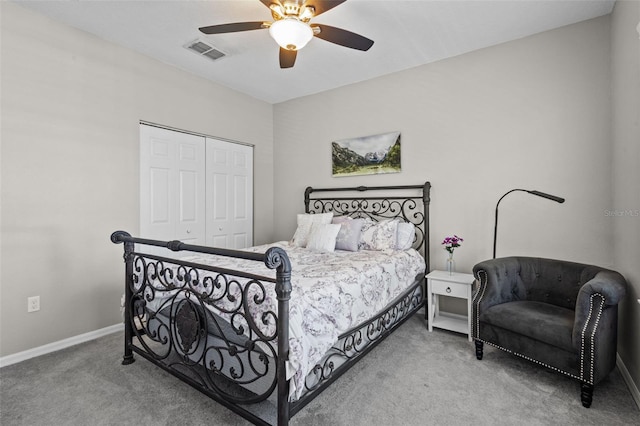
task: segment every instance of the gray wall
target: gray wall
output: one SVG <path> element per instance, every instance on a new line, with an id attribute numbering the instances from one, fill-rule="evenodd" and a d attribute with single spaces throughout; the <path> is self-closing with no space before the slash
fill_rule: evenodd
<path id="1" fill-rule="evenodd" d="M 499 197 L 511 188 L 535 189 L 565 197 L 567 202 L 559 204 L 524 193 L 513 193 L 501 203 L 497 256 L 514 254 L 546 256 L 613 266 L 612 223 L 602 212 L 611 206 L 610 28 L 608 16 L 337 89 L 275 105 L 274 114 L 276 208 L 276 238 L 290 238 L 295 229 L 294 214 L 303 210 L 302 195 L 305 186 L 416 184 L 429 180 L 432 184 L 431 256 L 434 268 L 443 268 L 446 251 L 439 245 L 443 237 L 454 233 L 466 239 L 463 246 L 455 251 L 458 269 L 470 271 L 475 262 L 491 257 L 494 207 Z M 398 174 L 333 178 L 331 174 L 331 141 L 397 130 L 402 132 L 402 172 Z"/>
<path id="2" fill-rule="evenodd" d="M 1 302 L 1 355 L 8 355 L 121 322 L 120 306 L 123 278 L 122 248 L 109 242 L 110 233 L 120 228 L 136 234 L 139 227 L 138 208 L 139 120 L 145 120 L 179 128 L 255 144 L 255 242 L 262 243 L 272 240 L 273 206 L 273 106 L 225 88 L 51 20 L 8 2 L 0 2 L 2 63 L 1 133 L 2 143 L 1 174 L 2 181 Z M 27 296 L 41 295 L 41 311 L 26 314 Z"/>
<path id="3" fill-rule="evenodd" d="M 491 257 L 494 206 L 501 195 L 512 188 L 534 189 L 565 197 L 567 202 L 559 204 L 523 193 L 513 193 L 501 203 L 497 256 L 528 255 L 572 260 L 620 269 L 632 283 L 632 291 L 623 308 L 619 351 L 636 383 L 640 383 L 638 319 L 640 307 L 634 300 L 638 297 L 640 244 L 637 217 L 614 219 L 605 213 L 614 209 L 639 209 L 638 173 L 638 41 L 635 26 L 638 21 L 638 2 L 617 4 L 613 19 L 613 50 L 611 16 L 602 17 L 409 70 L 276 105 L 274 110 L 275 154 L 275 226 L 277 239 L 289 239 L 295 230 L 294 214 L 303 211 L 302 195 L 306 185 L 321 187 L 368 185 L 432 183 L 431 257 L 433 268 L 443 269 L 446 252 L 439 245 L 443 237 L 456 233 L 466 240 L 455 253 L 459 271 L 470 271 L 475 263 Z M 331 178 L 331 141 L 397 130 L 402 132 L 402 173 L 375 176 Z M 612 76 L 615 82 L 612 102 Z"/>
<path id="4" fill-rule="evenodd" d="M 610 210 L 620 213 L 609 217 L 613 225 L 614 251 L 614 267 L 624 275 L 629 283 L 628 296 L 622 305 L 619 335 L 619 353 L 637 386 L 640 386 L 640 305 L 637 301 L 640 297 L 640 188 L 640 41 L 636 27 L 640 22 L 640 2 L 618 0 L 612 14 L 612 110 L 613 158 L 613 200 Z"/>

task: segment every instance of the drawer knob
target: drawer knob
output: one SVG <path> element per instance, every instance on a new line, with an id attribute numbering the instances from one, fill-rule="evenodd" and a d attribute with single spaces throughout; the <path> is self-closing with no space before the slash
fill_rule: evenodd
<path id="1" fill-rule="evenodd" d="M 446 290 L 447 293 L 451 293 L 451 288 L 449 287 L 447 287 Z"/>

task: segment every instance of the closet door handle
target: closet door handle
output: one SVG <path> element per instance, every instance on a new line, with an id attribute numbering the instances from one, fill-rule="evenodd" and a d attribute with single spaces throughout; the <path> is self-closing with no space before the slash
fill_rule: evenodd
<path id="1" fill-rule="evenodd" d="M 188 228 L 186 231 L 187 234 L 190 234 L 191 232 L 190 228 L 189 230 Z"/>

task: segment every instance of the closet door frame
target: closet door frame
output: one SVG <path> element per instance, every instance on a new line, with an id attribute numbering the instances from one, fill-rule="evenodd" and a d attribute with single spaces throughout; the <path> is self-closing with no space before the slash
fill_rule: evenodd
<path id="1" fill-rule="evenodd" d="M 210 232 L 207 228 L 207 223 L 211 223 L 210 217 L 212 212 L 207 210 L 207 206 L 211 204 L 209 200 L 213 194 L 213 188 L 208 187 L 208 174 L 206 160 L 209 156 L 207 152 L 207 139 L 231 144 L 250 154 L 249 177 L 248 187 L 250 191 L 246 196 L 246 208 L 251 217 L 248 221 L 249 235 L 247 239 L 247 246 L 253 246 L 254 224 L 253 204 L 254 198 L 253 190 L 254 186 L 253 178 L 254 174 L 253 166 L 254 162 L 254 145 L 237 141 L 166 126 L 146 121 L 140 121 L 140 209 L 139 215 L 140 219 L 140 234 L 144 237 L 167 240 L 174 239 L 179 239 L 193 244 L 208 245 L 211 240 Z M 201 177 L 195 178 L 202 181 L 202 193 L 198 208 L 202 205 L 203 213 L 202 230 L 197 227 L 188 227 L 184 229 L 180 238 L 173 232 L 174 237 L 170 237 L 170 224 L 162 233 L 156 229 L 150 231 L 148 224 L 143 224 L 143 220 L 148 219 L 150 205 L 149 194 L 149 176 L 143 176 L 148 163 L 144 158 L 143 148 L 149 150 L 149 146 L 143 147 L 143 128 L 155 128 L 166 131 L 202 138 L 203 151 L 197 154 L 205 164 L 204 170 Z M 180 213 L 179 206 L 171 218 L 176 219 Z M 192 238 L 195 229 L 199 229 L 197 238 Z M 225 247 L 229 248 L 243 248 L 241 247 Z M 233 208 L 237 210 L 237 206 Z"/>

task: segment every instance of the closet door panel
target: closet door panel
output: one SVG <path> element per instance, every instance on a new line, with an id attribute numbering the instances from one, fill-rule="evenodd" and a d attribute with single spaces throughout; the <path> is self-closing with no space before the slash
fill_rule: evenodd
<path id="1" fill-rule="evenodd" d="M 250 238 L 250 229 L 247 229 L 249 225 L 248 224 L 251 214 L 248 210 L 249 188 L 248 177 L 235 175 L 233 178 L 234 198 L 233 213 L 233 236 L 234 246 L 237 248 L 244 248 L 252 245 Z"/>
<path id="2" fill-rule="evenodd" d="M 198 195 L 197 186 L 197 177 L 195 171 L 179 171 L 179 188 L 178 221 L 176 225 L 176 239 L 194 241 L 204 230 L 198 228 L 198 206 L 201 202 L 197 199 Z"/>
<path id="3" fill-rule="evenodd" d="M 233 157 L 231 175 L 233 176 L 234 190 L 234 217 L 232 231 L 236 248 L 244 248 L 253 245 L 253 148 L 248 146 L 240 145 L 235 145 L 233 152 Z"/>
<path id="4" fill-rule="evenodd" d="M 207 138 L 207 230 L 207 245 L 235 249 L 247 248 L 253 244 L 253 148 L 248 146 L 214 139 Z"/>
<path id="5" fill-rule="evenodd" d="M 231 248 L 231 246 L 227 237 L 227 235 L 218 235 L 211 238 L 209 243 L 207 243 L 207 245 L 215 247 L 224 248 Z"/>
<path id="6" fill-rule="evenodd" d="M 214 225 L 225 226 L 229 220 L 227 200 L 229 199 L 228 182 L 228 175 L 212 172 L 209 172 L 212 177 L 212 191 L 208 194 L 212 197 L 208 201 L 211 207 L 210 211 L 210 215 L 214 221 L 213 222 Z"/>
<path id="7" fill-rule="evenodd" d="M 174 234 L 174 211 L 171 200 L 175 197 L 175 189 L 172 183 L 173 175 L 172 166 L 175 161 L 176 149 L 169 136 L 141 127 L 140 156 L 140 236 L 147 238 L 160 239 L 171 239 Z"/>
<path id="8" fill-rule="evenodd" d="M 182 133 L 174 132 L 177 142 L 178 155 L 177 164 L 178 171 L 179 193 L 177 198 L 178 204 L 178 210 L 176 226 L 176 239 L 192 244 L 204 245 L 206 241 L 206 197 L 205 186 L 206 182 L 205 171 L 205 141 L 203 137 Z"/>
<path id="9" fill-rule="evenodd" d="M 206 207 L 205 200 L 205 138 L 197 136 L 146 125 L 140 125 L 140 236 L 153 239 L 168 240 L 176 239 L 193 244 L 205 244 Z"/>
<path id="10" fill-rule="evenodd" d="M 169 169 L 153 168 L 149 169 L 150 201 L 150 208 L 151 206 L 149 222 L 153 226 L 169 226 L 170 222 L 170 195 L 169 191 L 170 187 L 169 182 Z"/>
<path id="11" fill-rule="evenodd" d="M 233 176 L 234 184 L 234 191 L 235 195 L 234 200 L 234 220 L 245 220 L 249 217 L 249 213 L 247 209 L 248 191 L 248 178 L 245 176 Z"/>
<path id="12" fill-rule="evenodd" d="M 252 243 L 248 241 L 248 237 L 247 233 L 242 233 L 244 234 L 235 235 L 233 236 L 234 240 L 234 246 L 237 248 L 244 248 L 248 247 L 252 245 Z"/>

